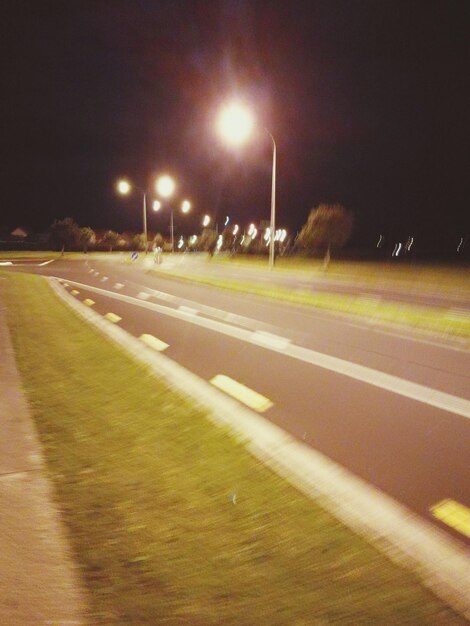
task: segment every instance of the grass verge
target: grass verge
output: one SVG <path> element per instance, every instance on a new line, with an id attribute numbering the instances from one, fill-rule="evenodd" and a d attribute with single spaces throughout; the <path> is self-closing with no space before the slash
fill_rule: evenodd
<path id="1" fill-rule="evenodd" d="M 82 322 L 53 295 L 47 283 L 38 277 L 19 274 L 5 276 L 5 292 L 9 323 L 23 381 L 46 454 L 48 466 L 75 553 L 90 593 L 93 624 L 119 625 L 212 626 L 286 626 L 398 624 L 451 626 L 466 623 L 421 586 L 414 575 L 394 564 L 250 456 L 230 435 L 210 424 L 203 412 L 150 375 L 145 368 Z"/>

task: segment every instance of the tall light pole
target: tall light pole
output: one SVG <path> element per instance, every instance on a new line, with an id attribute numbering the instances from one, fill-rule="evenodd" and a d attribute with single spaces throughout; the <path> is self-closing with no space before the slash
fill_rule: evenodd
<path id="1" fill-rule="evenodd" d="M 176 186 L 174 179 L 166 173 L 158 178 L 155 184 L 155 188 L 159 196 L 165 199 L 169 199 L 174 193 Z M 174 211 L 173 206 L 170 206 L 170 223 L 171 245 L 171 251 L 174 252 Z M 183 200 L 181 207 L 181 211 L 185 214 L 189 212 L 191 208 L 191 203 L 187 200 Z M 154 204 L 154 210 L 158 211 L 161 206 L 159 202 Z"/>
<path id="2" fill-rule="evenodd" d="M 161 197 L 165 199 L 169 199 L 173 195 L 176 185 L 174 180 L 170 175 L 165 174 L 158 178 L 155 184 L 155 188 L 157 192 Z M 174 226 L 173 209 L 174 208 L 170 207 L 171 213 L 170 229 L 171 237 L 171 248 L 172 254 L 174 251 Z"/>
<path id="3" fill-rule="evenodd" d="M 231 103 L 223 108 L 218 119 L 218 129 L 220 133 L 227 141 L 233 145 L 239 145 L 245 142 L 252 133 L 255 123 L 254 117 L 249 110 L 239 103 Z M 274 266 L 274 262 L 275 244 L 274 239 L 275 233 L 276 211 L 275 197 L 276 187 L 276 144 L 273 136 L 270 131 L 265 128 L 264 129 L 268 134 L 272 141 L 273 146 L 272 167 L 271 194 L 270 231 L 269 264 L 269 269 L 272 270 Z"/>
<path id="4" fill-rule="evenodd" d="M 272 270 L 274 266 L 275 240 L 275 203 L 276 181 L 276 144 L 273 136 L 266 128 L 265 130 L 269 135 L 272 141 L 273 145 L 272 172 L 271 199 L 270 229 L 270 233 L 269 264 L 269 269 Z"/>
<path id="5" fill-rule="evenodd" d="M 146 198 L 146 192 L 141 188 L 135 185 L 133 186 L 142 193 L 143 203 L 143 232 L 145 240 L 145 253 L 147 253 L 148 246 L 147 223 Z M 120 179 L 117 184 L 117 189 L 120 194 L 125 195 L 129 194 L 132 190 L 132 185 L 125 179 Z"/>

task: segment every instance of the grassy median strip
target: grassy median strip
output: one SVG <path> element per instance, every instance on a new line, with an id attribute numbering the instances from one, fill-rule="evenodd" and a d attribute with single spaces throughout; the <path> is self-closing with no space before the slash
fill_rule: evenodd
<path id="1" fill-rule="evenodd" d="M 183 281 L 195 282 L 209 286 L 242 292 L 293 304 L 314 307 L 336 313 L 356 316 L 370 320 L 377 323 L 389 324 L 416 329 L 441 335 L 470 339 L 470 314 L 454 309 L 447 309 L 429 306 L 421 306 L 360 296 L 347 295 L 301 289 L 290 289 L 277 286 L 268 286 L 255 282 L 226 279 L 194 274 L 188 275 L 181 271 L 171 269 L 164 271 L 163 275 Z"/>
<path id="2" fill-rule="evenodd" d="M 71 541 L 91 596 L 93 613 L 90 623 L 108 625 L 223 626 L 305 626 L 330 624 L 427 624 L 448 626 L 466 623 L 423 588 L 413 574 L 392 563 L 248 454 L 228 433 L 211 425 L 202 411 L 167 387 L 115 345 L 101 337 L 55 297 L 46 282 L 39 277 L 17 274 L 7 276 L 4 282 L 9 321 L 19 366 L 44 448 L 59 503 L 70 532 Z"/>

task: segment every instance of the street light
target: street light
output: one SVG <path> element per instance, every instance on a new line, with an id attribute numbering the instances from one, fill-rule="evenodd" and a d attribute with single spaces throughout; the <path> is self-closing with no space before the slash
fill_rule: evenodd
<path id="1" fill-rule="evenodd" d="M 245 142 L 251 134 L 255 125 L 255 120 L 251 112 L 240 103 L 235 102 L 225 106 L 221 111 L 217 122 L 217 126 L 220 134 L 232 145 L 239 145 Z M 273 147 L 272 168 L 271 196 L 270 234 L 272 234 L 269 244 L 269 269 L 272 270 L 274 266 L 274 248 L 275 218 L 276 165 L 276 144 L 273 136 L 265 127 L 265 130 L 271 139 Z"/>
<path id="2" fill-rule="evenodd" d="M 162 197 L 166 199 L 172 196 L 175 190 L 176 185 L 174 180 L 171 176 L 167 175 L 161 175 L 157 180 L 155 186 L 157 193 Z"/>
<path id="3" fill-rule="evenodd" d="M 141 188 L 135 185 L 133 186 L 142 193 L 143 201 L 143 232 L 145 240 L 145 253 L 147 253 L 148 244 L 147 227 L 147 222 L 146 199 L 146 192 Z M 132 186 L 130 182 L 125 179 L 120 179 L 117 184 L 117 191 L 122 195 L 128 195 L 132 190 Z"/>
<path id="4" fill-rule="evenodd" d="M 176 188 L 176 184 L 174 180 L 171 176 L 164 174 L 158 178 L 155 184 L 155 188 L 158 195 L 165 199 L 169 199 L 173 195 Z M 174 211 L 172 206 L 170 206 L 171 218 L 170 224 L 171 242 L 171 249 L 174 253 Z M 191 204 L 189 200 L 184 200 L 181 206 L 181 210 L 185 215 L 191 210 Z M 161 207 L 161 203 L 158 201 L 154 201 L 154 210 L 159 211 Z"/>
<path id="5" fill-rule="evenodd" d="M 176 186 L 174 179 L 170 175 L 165 174 L 160 176 L 157 180 L 155 184 L 155 189 L 158 194 L 163 198 L 168 199 L 172 196 L 175 190 Z M 173 207 L 170 208 L 171 214 L 170 226 L 171 240 L 171 251 L 174 252 L 174 226 Z M 161 208 L 161 204 L 159 201 L 158 206 L 157 211 Z"/>
<path id="6" fill-rule="evenodd" d="M 210 224 L 211 220 L 210 216 L 206 214 L 203 219 L 202 223 L 203 227 L 207 227 Z"/>

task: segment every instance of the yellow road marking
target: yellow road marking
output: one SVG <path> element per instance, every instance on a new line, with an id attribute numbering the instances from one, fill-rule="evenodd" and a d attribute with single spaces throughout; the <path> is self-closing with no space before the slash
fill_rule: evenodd
<path id="1" fill-rule="evenodd" d="M 150 347 L 158 351 L 164 351 L 170 345 L 149 334 L 143 334 L 139 337 L 141 341 Z"/>
<path id="2" fill-rule="evenodd" d="M 470 538 L 470 508 L 452 499 L 445 499 L 432 506 L 430 510 L 433 516 L 445 524 L 451 527 L 466 536 Z"/>
<path id="3" fill-rule="evenodd" d="M 225 375 L 217 375 L 209 381 L 215 386 L 253 409 L 262 412 L 268 410 L 273 404 L 269 399 L 246 386 Z"/>
<path id="4" fill-rule="evenodd" d="M 88 306 L 92 306 L 96 303 L 92 300 L 87 298 L 88 299 L 83 300 L 83 303 Z"/>
<path id="5" fill-rule="evenodd" d="M 104 317 L 108 320 L 114 323 L 120 322 L 122 318 L 119 316 L 111 312 L 108 312 Z"/>
<path id="6" fill-rule="evenodd" d="M 77 296 L 80 292 L 79 291 L 74 289 L 74 291 L 73 289 L 70 293 L 75 296 L 76 294 Z"/>

